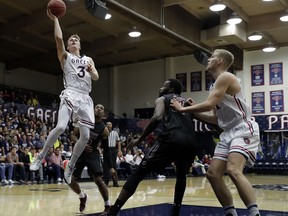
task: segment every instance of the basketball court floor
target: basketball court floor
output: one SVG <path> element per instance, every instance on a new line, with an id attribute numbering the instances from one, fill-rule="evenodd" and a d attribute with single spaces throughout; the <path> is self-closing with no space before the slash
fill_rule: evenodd
<path id="1" fill-rule="evenodd" d="M 78 210 L 79 202 L 78 196 L 71 191 L 66 184 L 19 185 L 9 186 L 0 186 L 0 216 L 67 216 L 80 215 L 97 216 L 104 208 L 104 204 L 97 188 L 93 182 L 80 182 L 82 189 L 89 195 L 88 205 L 84 214 L 80 214 Z M 145 180 L 141 183 L 133 196 L 127 202 L 118 216 L 169 216 L 169 214 L 173 200 L 175 178 L 168 179 L 153 179 Z M 288 180 L 287 176 L 270 176 L 249 174 L 247 176 L 254 187 L 261 213 L 262 216 L 288 216 Z M 180 216 L 222 216 L 223 212 L 216 198 L 208 181 L 205 177 L 187 177 L 187 187 Z M 238 214 L 243 216 L 248 214 L 239 196 L 235 187 L 229 178 L 225 175 L 225 179 L 231 189 L 235 201 L 235 205 L 238 210 Z M 112 186 L 108 188 L 112 205 L 119 194 L 121 187 L 118 188 Z M 120 185 L 124 185 L 124 181 L 120 181 Z"/>

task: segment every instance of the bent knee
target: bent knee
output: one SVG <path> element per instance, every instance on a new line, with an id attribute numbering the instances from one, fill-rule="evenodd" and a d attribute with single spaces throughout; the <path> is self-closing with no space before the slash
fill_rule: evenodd
<path id="1" fill-rule="evenodd" d="M 239 176 L 243 175 L 242 171 L 239 170 L 234 168 L 232 169 L 233 168 L 229 169 L 229 167 L 226 172 L 232 180 L 237 180 Z"/>

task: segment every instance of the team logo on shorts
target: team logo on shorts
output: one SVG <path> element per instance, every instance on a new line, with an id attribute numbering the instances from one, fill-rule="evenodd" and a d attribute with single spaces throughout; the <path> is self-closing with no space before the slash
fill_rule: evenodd
<path id="1" fill-rule="evenodd" d="M 250 139 L 248 138 L 244 138 L 244 142 L 247 144 L 250 144 Z"/>

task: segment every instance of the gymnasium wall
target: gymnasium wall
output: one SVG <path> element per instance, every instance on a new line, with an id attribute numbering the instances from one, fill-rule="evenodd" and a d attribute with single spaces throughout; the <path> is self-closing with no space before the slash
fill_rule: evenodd
<path id="1" fill-rule="evenodd" d="M 94 83 L 91 95 L 95 102 L 104 104 L 106 108 L 112 111 L 117 115 L 121 116 L 125 111 L 129 117 L 134 117 L 134 108 L 148 108 L 154 106 L 154 101 L 158 94 L 159 89 L 167 78 L 175 78 L 177 74 L 186 77 L 186 84 L 187 91 L 182 94 L 185 97 L 192 97 L 196 102 L 201 102 L 208 96 L 208 92 L 205 87 L 206 83 L 205 67 L 197 62 L 192 54 L 188 56 L 169 58 L 153 61 L 138 63 L 99 70 L 100 80 Z M 288 112 L 288 90 L 287 65 L 288 61 L 287 57 L 288 47 L 284 47 L 279 49 L 272 53 L 264 53 L 262 50 L 258 51 L 244 52 L 244 70 L 235 72 L 237 76 L 241 78 L 247 100 L 251 105 L 251 92 L 264 92 L 265 96 L 265 113 L 260 115 L 269 115 L 271 114 L 280 115 Z M 5 65 L 0 64 L 0 84 L 33 90 L 42 92 L 44 91 L 54 94 L 59 94 L 63 88 L 62 78 L 62 74 L 58 76 L 51 76 L 41 73 L 37 73 L 31 70 L 21 69 L 10 71 L 5 71 Z M 269 85 L 269 63 L 283 62 L 283 84 L 277 85 Z M 251 86 L 251 65 L 256 65 L 259 64 L 264 64 L 265 85 L 261 86 Z M 284 111 L 278 112 L 270 112 L 270 91 L 283 90 L 283 97 Z M 190 80 L 191 76 L 191 72 L 198 72 L 201 77 L 201 91 L 197 91 L 191 92 Z"/>

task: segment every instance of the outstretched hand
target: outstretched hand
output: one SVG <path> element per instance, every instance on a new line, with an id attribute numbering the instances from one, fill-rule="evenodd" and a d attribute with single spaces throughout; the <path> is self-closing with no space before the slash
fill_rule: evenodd
<path id="1" fill-rule="evenodd" d="M 131 150 L 133 147 L 138 145 L 139 143 L 139 139 L 136 139 L 132 140 L 129 144 L 128 142 L 127 149 L 127 150 Z"/>
<path id="2" fill-rule="evenodd" d="M 54 15 L 53 15 L 51 11 L 48 9 L 45 11 L 47 12 L 47 16 L 52 20 L 54 21 L 55 19 L 59 19 Z"/>
<path id="3" fill-rule="evenodd" d="M 174 98 L 170 100 L 170 106 L 172 107 L 177 111 L 181 111 L 182 107 L 181 103 L 176 99 Z"/>

